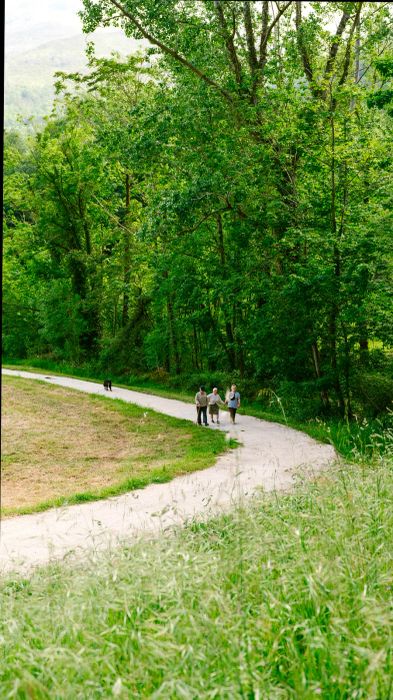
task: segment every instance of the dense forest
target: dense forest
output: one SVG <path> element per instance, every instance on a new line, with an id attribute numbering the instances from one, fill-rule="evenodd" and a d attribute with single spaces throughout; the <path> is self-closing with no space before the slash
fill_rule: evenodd
<path id="1" fill-rule="evenodd" d="M 321 411 L 350 416 L 359 408 L 377 413 L 387 407 L 392 390 L 392 307 L 391 189 L 393 92 L 392 13 L 388 2 L 258 2 L 195 0 L 84 0 L 83 23 L 86 33 L 100 26 L 121 26 L 129 37 L 148 40 L 147 52 L 127 58 L 97 58 L 90 46 L 88 74 L 58 74 L 56 104 L 39 132 L 32 135 L 12 130 L 5 132 L 3 292 L 3 355 L 7 358 L 46 357 L 94 367 L 113 374 L 150 373 L 199 377 L 233 377 L 255 392 L 271 387 L 317 398 Z"/>

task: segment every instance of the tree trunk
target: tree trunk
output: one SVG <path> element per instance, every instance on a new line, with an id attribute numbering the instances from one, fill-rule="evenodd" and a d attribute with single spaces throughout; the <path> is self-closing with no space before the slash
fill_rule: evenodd
<path id="1" fill-rule="evenodd" d="M 171 295 L 167 300 L 168 328 L 169 327 L 170 355 L 170 369 L 172 372 L 172 358 L 174 362 L 174 366 L 175 374 L 179 374 L 181 370 L 181 364 L 176 332 L 175 326 L 175 322 L 173 305 L 173 301 Z"/>
<path id="2" fill-rule="evenodd" d="M 236 367 L 235 341 L 234 338 L 234 328 L 228 316 L 228 301 L 223 298 L 224 318 L 225 330 L 227 341 L 224 346 L 227 354 L 231 370 Z M 220 262 L 224 275 L 228 274 L 225 248 L 224 241 L 224 237 L 222 219 L 220 213 L 217 217 L 218 248 Z"/>
<path id="3" fill-rule="evenodd" d="M 199 371 L 201 368 L 199 358 L 199 348 L 197 332 L 196 328 L 195 323 L 192 324 L 193 332 L 193 348 L 192 359 L 194 367 Z"/>
<path id="4" fill-rule="evenodd" d="M 337 356 L 337 322 L 339 311 L 339 307 L 338 303 L 340 291 L 340 281 L 341 267 L 340 252 L 337 243 L 336 199 L 336 185 L 335 170 L 336 166 L 335 159 L 335 141 L 334 112 L 332 108 L 330 119 L 331 127 L 331 145 L 332 149 L 331 166 L 331 229 L 333 240 L 333 263 L 334 269 L 333 273 L 332 304 L 330 314 L 329 328 L 330 346 L 330 357 L 333 376 L 333 384 L 338 400 L 341 415 L 344 416 L 345 412 L 345 402 L 340 381 Z"/>
<path id="5" fill-rule="evenodd" d="M 235 369 L 239 370 L 241 377 L 243 377 L 245 372 L 244 352 L 243 347 L 243 339 L 240 337 L 235 337 L 234 342 L 235 365 Z M 234 303 L 233 312 L 233 329 L 238 328 L 238 317 L 241 316 L 241 312 L 239 303 L 235 299 Z M 235 290 L 236 295 L 239 290 Z"/>
<path id="6" fill-rule="evenodd" d="M 129 315 L 130 295 L 129 288 L 130 290 L 131 272 L 130 247 L 130 233 L 127 227 L 130 204 L 130 177 L 127 172 L 125 180 L 126 194 L 126 199 L 125 203 L 126 207 L 126 211 L 124 219 L 123 238 L 124 249 L 123 250 L 123 295 L 122 318 L 122 326 L 125 327 L 127 323 Z"/>
<path id="7" fill-rule="evenodd" d="M 345 414 L 347 421 L 353 417 L 352 411 L 350 389 L 350 350 L 349 346 L 348 337 L 344 324 L 342 324 L 345 351 L 344 364 L 344 376 L 346 399 L 346 403 Z"/>
<path id="8" fill-rule="evenodd" d="M 176 329 L 175 324 L 175 318 L 173 310 L 173 303 L 171 299 L 167 303 L 169 323 L 169 331 L 175 364 L 175 374 L 180 374 L 181 370 L 181 366 L 179 349 L 179 345 L 177 341 Z"/>
<path id="9" fill-rule="evenodd" d="M 367 364 L 369 351 L 369 345 L 367 323 L 363 320 L 359 325 L 359 339 L 360 359 L 363 364 Z"/>
<path id="10" fill-rule="evenodd" d="M 315 371 L 317 378 L 321 380 L 322 374 L 320 367 L 320 356 L 318 346 L 316 342 L 314 342 L 311 347 Z M 322 403 L 325 408 L 329 408 L 330 402 L 328 392 L 325 387 L 320 391 L 320 395 Z"/>

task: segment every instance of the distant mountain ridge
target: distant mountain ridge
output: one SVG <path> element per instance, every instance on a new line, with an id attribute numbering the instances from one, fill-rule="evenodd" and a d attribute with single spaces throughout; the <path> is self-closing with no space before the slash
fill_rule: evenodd
<path id="1" fill-rule="evenodd" d="M 78 13 L 82 8 L 82 0 L 6 0 L 5 7 L 5 38 L 6 58 L 12 54 L 22 53 L 51 41 L 82 33 L 82 26 Z"/>
<path id="2" fill-rule="evenodd" d="M 81 0 L 6 0 L 5 41 L 4 125 L 7 128 L 14 128 L 20 119 L 24 121 L 32 117 L 36 120 L 40 120 L 51 111 L 54 95 L 54 72 L 59 71 L 70 72 L 83 71 L 88 67 L 85 52 L 87 41 L 94 41 L 97 56 L 108 56 L 114 51 L 124 56 L 135 52 L 143 44 L 126 37 L 120 29 L 107 28 L 98 30 L 91 35 L 83 35 L 81 21 L 77 14 L 82 7 Z"/>
<path id="3" fill-rule="evenodd" d="M 23 120 L 33 117 L 40 119 L 51 110 L 54 96 L 54 73 L 58 71 L 73 72 L 86 70 L 87 62 L 85 51 L 88 41 L 94 40 L 97 56 L 108 56 L 115 51 L 123 56 L 136 52 L 139 43 L 125 37 L 121 30 L 99 30 L 92 35 L 78 35 L 51 41 L 22 53 L 11 55 L 5 61 L 5 98 L 4 121 L 5 127 L 15 127 L 20 116 Z"/>

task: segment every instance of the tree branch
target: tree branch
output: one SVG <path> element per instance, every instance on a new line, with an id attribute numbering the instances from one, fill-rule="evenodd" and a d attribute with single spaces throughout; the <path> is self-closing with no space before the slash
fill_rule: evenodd
<path id="1" fill-rule="evenodd" d="M 358 84 L 371 67 L 374 65 L 374 61 L 368 65 L 363 71 L 364 72 L 360 72 L 358 77 L 355 82 L 355 84 Z M 385 52 L 384 51 L 390 46 L 390 38 L 382 47 L 382 48 L 377 52 L 376 57 L 378 57 Z"/>
<path id="2" fill-rule="evenodd" d="M 221 26 L 227 50 L 235 73 L 236 81 L 239 84 L 241 84 L 241 65 L 238 58 L 234 42 L 235 28 L 231 35 L 229 31 L 226 22 L 221 2 L 219 0 L 215 0 L 214 4 L 219 22 Z"/>
<path id="3" fill-rule="evenodd" d="M 269 0 L 264 0 L 262 8 L 262 26 L 260 42 L 259 53 L 259 64 L 262 70 L 266 62 L 266 55 L 267 37 L 268 31 L 269 9 Z"/>
<path id="4" fill-rule="evenodd" d="M 116 216 L 109 211 L 95 195 L 93 195 L 93 198 L 98 206 L 106 213 L 108 217 L 114 221 L 118 227 L 130 233 L 131 229 L 120 222 Z"/>
<path id="5" fill-rule="evenodd" d="M 215 217 L 225 210 L 219 209 L 207 213 L 193 226 L 181 229 L 177 234 L 179 236 L 183 235 L 187 233 L 192 233 L 196 231 L 205 221 L 212 217 Z"/>
<path id="6" fill-rule="evenodd" d="M 331 73 L 333 69 L 334 65 L 336 59 L 339 46 L 339 42 L 351 15 L 344 11 L 332 42 L 330 49 L 328 58 L 326 64 L 324 74 L 324 79 L 328 78 Z"/>
<path id="7" fill-rule="evenodd" d="M 278 12 L 269 26 L 262 30 L 260 49 L 260 67 L 263 68 L 266 62 L 266 58 L 267 56 L 266 51 L 267 43 L 273 29 L 280 18 L 292 3 L 292 0 L 287 1 L 281 8 L 278 8 Z"/>
<path id="8" fill-rule="evenodd" d="M 119 9 L 123 16 L 130 20 L 130 21 L 150 43 L 157 46 L 166 54 L 172 56 L 175 60 L 183 65 L 189 70 L 199 77 L 204 82 L 219 92 L 229 103 L 233 103 L 233 98 L 227 91 L 222 88 L 213 80 L 202 71 L 175 50 L 165 44 L 151 34 L 144 28 L 136 17 L 131 14 L 116 0 L 109 0 L 110 3 Z"/>
<path id="9" fill-rule="evenodd" d="M 301 0 L 296 0 L 296 18 L 295 18 L 297 34 L 297 43 L 300 55 L 302 60 L 304 71 L 314 97 L 320 97 L 320 91 L 315 87 L 313 71 L 308 53 L 304 40 L 303 34 L 301 6 L 302 6 Z"/>
<path id="10" fill-rule="evenodd" d="M 353 23 L 351 27 L 346 47 L 345 56 L 342 75 L 339 81 L 339 86 L 344 84 L 348 76 L 350 61 L 352 42 L 353 35 L 356 27 L 359 25 L 360 15 L 363 3 L 364 2 L 359 2 L 358 5 Z"/>
<path id="11" fill-rule="evenodd" d="M 255 46 L 255 40 L 253 28 L 252 21 L 250 6 L 249 2 L 246 0 L 243 3 L 244 24 L 246 32 L 246 37 L 248 52 L 248 60 L 252 75 L 254 75 L 259 66 Z"/>

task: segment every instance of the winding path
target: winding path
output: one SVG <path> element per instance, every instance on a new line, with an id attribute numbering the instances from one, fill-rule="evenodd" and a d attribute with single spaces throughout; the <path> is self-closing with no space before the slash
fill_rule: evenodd
<path id="1" fill-rule="evenodd" d="M 71 554 L 76 555 L 84 550 L 109 548 L 120 541 L 182 523 L 196 516 L 205 518 L 217 511 L 227 508 L 238 499 L 250 495 L 258 486 L 267 491 L 289 488 L 293 483 L 294 472 L 302 468 L 312 474 L 332 463 L 336 457 L 333 447 L 318 443 L 304 434 L 284 426 L 240 414 L 237 425 L 230 426 L 228 413 L 221 414 L 222 424 L 210 428 L 223 430 L 240 441 L 241 446 L 220 456 L 213 467 L 177 478 L 166 484 L 153 484 L 139 490 L 105 500 L 53 509 L 42 513 L 5 519 L 1 524 L 0 559 L 0 571 L 22 570 Z M 22 371 L 2 370 L 3 374 L 44 381 L 60 386 L 119 399 L 175 417 L 195 421 L 195 406 L 184 402 L 114 387 L 112 393 L 106 392 L 101 384 L 60 376 L 50 376 Z"/>

